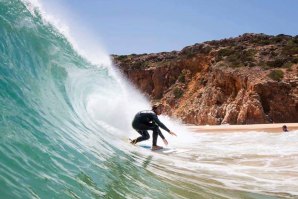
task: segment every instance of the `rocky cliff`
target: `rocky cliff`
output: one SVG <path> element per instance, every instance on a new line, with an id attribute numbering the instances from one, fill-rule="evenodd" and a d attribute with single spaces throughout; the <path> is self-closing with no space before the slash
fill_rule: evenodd
<path id="1" fill-rule="evenodd" d="M 293 37 L 285 35 L 270 36 L 263 34 L 244 34 L 239 37 L 215 41 L 209 41 L 184 48 L 180 51 L 135 55 L 112 55 L 114 62 L 133 83 L 154 102 L 159 101 L 164 105 L 166 114 L 179 118 L 185 123 L 194 124 L 247 124 L 281 122 L 298 122 L 298 36 Z"/>

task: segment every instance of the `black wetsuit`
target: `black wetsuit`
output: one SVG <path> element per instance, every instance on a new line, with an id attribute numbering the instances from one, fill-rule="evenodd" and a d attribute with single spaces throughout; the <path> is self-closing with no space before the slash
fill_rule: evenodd
<path id="1" fill-rule="evenodd" d="M 153 111 L 142 111 L 136 114 L 132 123 L 133 128 L 138 132 L 141 136 L 131 142 L 134 143 L 135 143 L 149 139 L 150 137 L 149 132 L 148 134 L 147 130 L 152 130 L 153 132 L 153 146 L 156 146 L 157 142 L 158 135 L 163 139 L 165 139 L 159 128 L 160 127 L 166 131 L 169 132 L 171 131 L 161 122 L 160 121 L 157 116 Z"/>

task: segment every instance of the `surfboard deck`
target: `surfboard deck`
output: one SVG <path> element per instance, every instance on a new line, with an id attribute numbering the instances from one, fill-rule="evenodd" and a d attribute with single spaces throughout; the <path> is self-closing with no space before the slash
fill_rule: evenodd
<path id="1" fill-rule="evenodd" d="M 135 146 L 140 147 L 144 149 L 149 150 L 153 152 L 162 153 L 168 154 L 171 153 L 176 152 L 176 149 L 167 147 L 165 147 L 161 149 L 155 150 L 151 150 L 151 146 L 142 144 L 138 145 Z"/>
<path id="2" fill-rule="evenodd" d="M 161 149 L 155 150 L 151 150 L 152 146 L 151 146 L 147 144 L 137 144 L 133 146 L 139 147 L 144 149 L 149 150 L 153 152 L 161 153 L 166 154 L 177 153 L 181 153 L 189 151 L 189 150 L 182 149 L 178 149 L 169 147 L 165 147 Z M 132 140 L 130 138 L 129 140 L 130 144 Z"/>

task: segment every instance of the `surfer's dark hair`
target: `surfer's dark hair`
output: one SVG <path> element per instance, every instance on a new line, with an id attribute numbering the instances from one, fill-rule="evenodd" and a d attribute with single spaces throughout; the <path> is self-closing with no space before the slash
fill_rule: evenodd
<path id="1" fill-rule="evenodd" d="M 153 105 L 152 104 L 152 108 L 153 112 L 155 110 L 157 110 L 157 108 L 162 104 L 157 103 Z"/>
<path id="2" fill-rule="evenodd" d="M 158 105 L 153 105 L 152 108 L 152 110 L 156 110 L 158 107 Z"/>

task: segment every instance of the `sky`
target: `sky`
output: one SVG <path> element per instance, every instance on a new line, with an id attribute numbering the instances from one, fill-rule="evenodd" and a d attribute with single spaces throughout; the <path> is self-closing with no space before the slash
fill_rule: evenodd
<path id="1" fill-rule="evenodd" d="M 283 34 L 292 35 L 298 35 L 298 1 L 296 0 L 151 0 L 147 1 L 143 0 L 40 0 L 43 7 L 46 12 L 58 18 L 70 27 L 70 32 L 79 35 L 88 35 L 89 39 L 99 42 L 106 50 L 110 54 L 124 55 L 131 54 L 152 53 L 179 50 L 187 46 L 206 41 L 215 40 L 239 36 L 245 33 L 263 33 L 271 35 Z"/>

